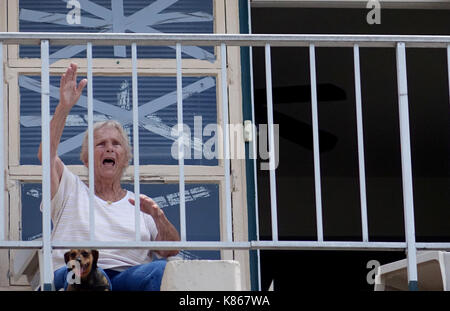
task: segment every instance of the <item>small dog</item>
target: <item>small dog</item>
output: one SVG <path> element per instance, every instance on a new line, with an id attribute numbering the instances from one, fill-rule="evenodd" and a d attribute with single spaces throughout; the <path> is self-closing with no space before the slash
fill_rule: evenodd
<path id="1" fill-rule="evenodd" d="M 103 273 L 97 268 L 97 262 L 99 254 L 97 250 L 77 249 L 72 249 L 65 253 L 64 257 L 68 270 L 72 272 L 72 283 L 70 280 L 66 291 L 110 291 L 110 283 Z"/>

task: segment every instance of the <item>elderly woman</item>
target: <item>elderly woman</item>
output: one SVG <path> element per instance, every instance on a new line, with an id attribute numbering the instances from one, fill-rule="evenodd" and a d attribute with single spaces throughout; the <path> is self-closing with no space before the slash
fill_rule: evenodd
<path id="1" fill-rule="evenodd" d="M 120 123 L 111 120 L 94 124 L 94 161 L 95 197 L 94 201 L 95 221 L 95 239 L 101 241 L 131 241 L 135 239 L 135 219 L 134 194 L 122 188 L 120 180 L 132 156 L 128 138 Z M 87 83 L 86 79 L 81 80 L 77 86 L 77 64 L 71 64 L 61 78 L 60 85 L 60 100 L 50 124 L 51 199 L 51 214 L 53 225 L 52 239 L 60 241 L 89 241 L 89 187 L 67 168 L 57 154 L 58 147 L 67 116 L 78 100 Z M 159 290 L 166 260 L 153 260 L 153 252 L 142 249 L 109 249 L 100 251 L 98 265 L 111 281 L 113 290 Z M 145 195 L 140 195 L 141 241 L 179 241 L 179 234 L 155 202 Z M 53 264 L 56 271 L 54 276 L 56 289 L 67 286 L 67 269 L 64 262 L 64 250 L 53 250 Z M 89 165 L 88 156 L 87 137 L 86 133 L 80 157 L 85 166 Z M 160 257 L 175 256 L 179 251 L 154 251 Z M 41 146 L 37 155 L 42 163 Z"/>

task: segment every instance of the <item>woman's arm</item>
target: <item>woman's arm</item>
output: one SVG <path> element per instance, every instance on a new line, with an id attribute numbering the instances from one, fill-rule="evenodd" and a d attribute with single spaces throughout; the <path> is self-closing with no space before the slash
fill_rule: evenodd
<path id="1" fill-rule="evenodd" d="M 145 213 L 151 215 L 155 222 L 158 232 L 157 236 L 155 240 L 158 241 L 180 241 L 180 237 L 178 232 L 174 226 L 167 218 L 161 208 L 157 204 L 157 203 L 147 196 L 140 194 L 140 210 Z M 160 256 L 165 257 L 174 256 L 178 254 L 179 250 L 159 250 L 161 251 L 156 251 Z M 129 198 L 129 202 L 133 205 L 135 204 L 135 200 Z"/>
<path id="2" fill-rule="evenodd" d="M 65 124 L 67 116 L 72 108 L 76 103 L 81 95 L 83 88 L 87 85 L 87 80 L 83 79 L 77 86 L 77 65 L 72 63 L 67 69 L 65 74 L 62 75 L 60 82 L 60 101 L 57 107 L 50 123 L 50 156 L 51 178 L 51 196 L 52 200 L 57 191 L 63 171 L 63 163 L 57 154 L 57 152 L 61 137 Z M 42 164 L 42 142 L 39 147 L 38 155 L 37 155 Z"/>

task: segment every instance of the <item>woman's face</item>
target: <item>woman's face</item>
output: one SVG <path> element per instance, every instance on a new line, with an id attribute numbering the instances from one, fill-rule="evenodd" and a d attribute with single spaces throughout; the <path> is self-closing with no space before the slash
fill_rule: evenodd
<path id="1" fill-rule="evenodd" d="M 96 130 L 94 134 L 94 160 L 95 176 L 104 179 L 120 180 L 122 176 L 123 171 L 126 167 L 128 163 L 126 147 L 118 130 L 113 127 L 105 126 Z"/>

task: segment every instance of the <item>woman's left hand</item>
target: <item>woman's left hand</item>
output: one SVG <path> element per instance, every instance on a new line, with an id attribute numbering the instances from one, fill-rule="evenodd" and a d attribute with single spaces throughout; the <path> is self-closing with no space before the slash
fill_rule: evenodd
<path id="1" fill-rule="evenodd" d="M 156 202 L 146 195 L 140 194 L 140 210 L 145 213 L 150 215 L 154 218 L 157 218 L 164 214 L 162 210 L 159 207 Z M 135 200 L 131 198 L 130 197 L 129 202 L 133 205 L 135 205 Z"/>
<path id="2" fill-rule="evenodd" d="M 159 207 L 156 202 L 149 197 L 142 194 L 139 196 L 140 200 L 140 210 L 143 212 L 152 216 L 155 222 L 158 232 L 155 241 L 180 241 L 180 237 L 176 229 L 165 216 L 163 211 Z M 156 251 L 160 256 L 165 257 L 174 256 L 178 254 L 179 250 L 158 250 Z M 130 198 L 129 201 L 132 205 L 135 205 L 135 200 Z"/>

